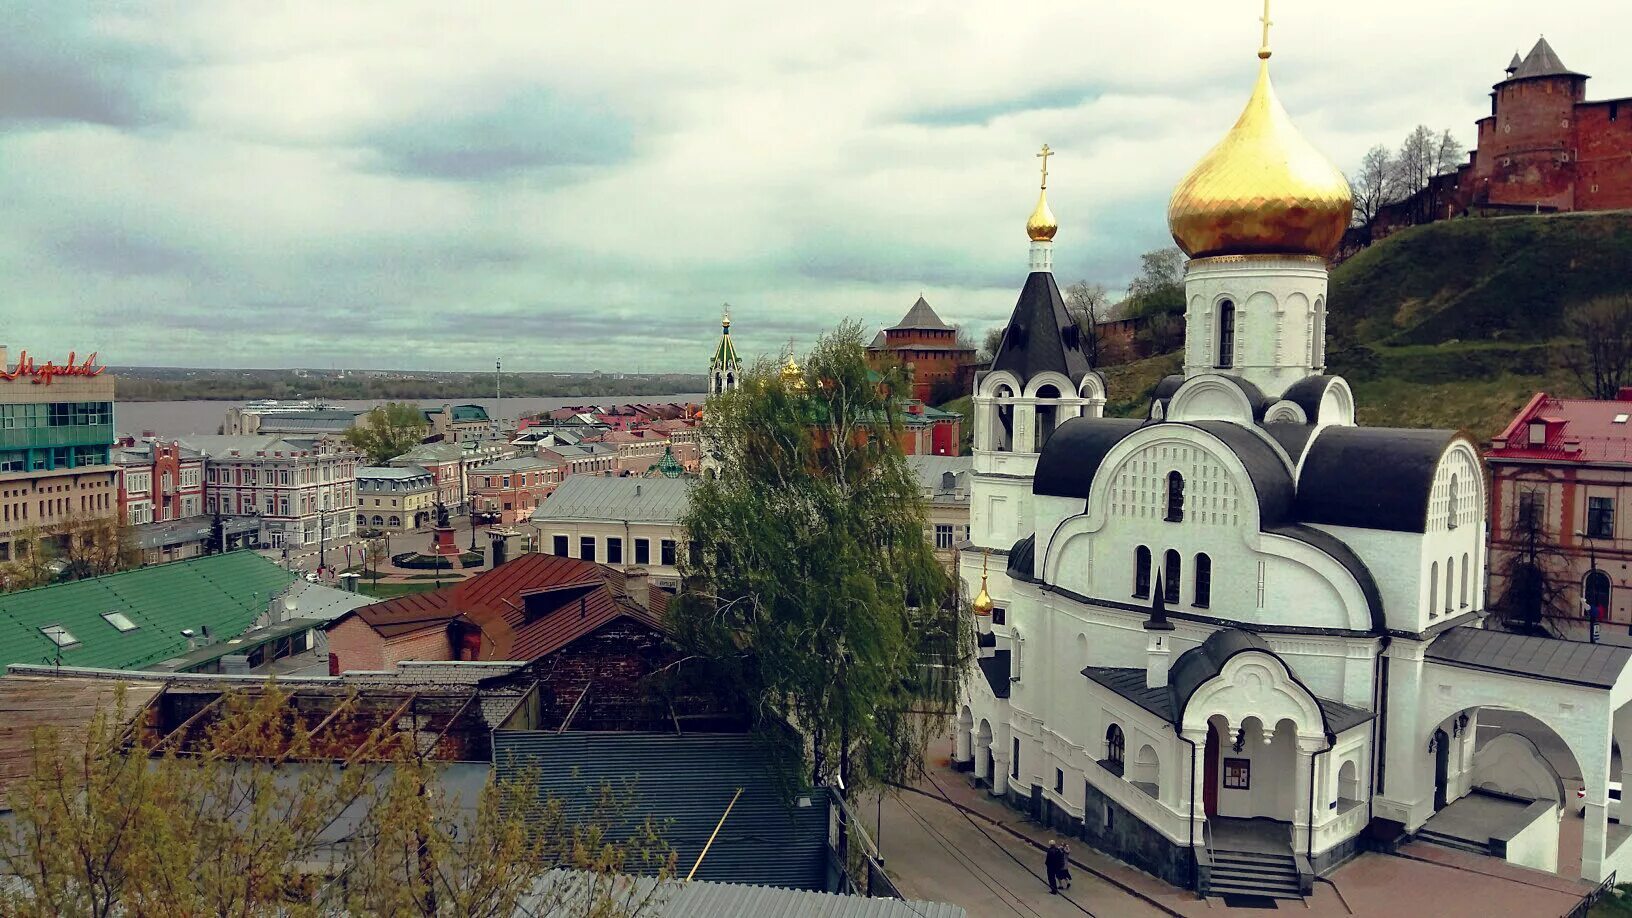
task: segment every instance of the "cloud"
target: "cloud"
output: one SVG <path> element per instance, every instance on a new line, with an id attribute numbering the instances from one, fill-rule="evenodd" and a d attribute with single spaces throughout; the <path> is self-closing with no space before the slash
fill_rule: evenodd
<path id="1" fill-rule="evenodd" d="M 1036 198 L 1038 145 L 1052 146 L 1050 201 L 1060 220 L 1055 274 L 1124 286 L 1143 251 L 1169 244 L 1164 209 L 1172 186 L 1237 117 L 1255 75 L 1259 6 L 1249 1 L 945 7 L 836 1 L 781 10 L 715 2 L 566 5 L 497 0 L 474 13 L 423 0 L 266 5 L 237 0 L 192 4 L 119 5 L 66 2 L 15 4 L 0 39 L 0 311 L 7 344 L 40 353 L 97 350 L 112 363 L 458 369 L 504 364 L 524 370 L 702 369 L 712 348 L 721 302 L 733 303 L 734 336 L 745 353 L 774 353 L 847 317 L 888 325 L 922 292 L 946 320 L 979 329 L 1003 323 L 1028 269 L 1023 223 Z M 1276 90 L 1302 131 L 1341 166 L 1352 166 L 1373 143 L 1395 144 L 1418 122 L 1452 129 L 1466 144 L 1513 49 L 1527 50 L 1541 28 L 1569 65 L 1592 74 L 1591 99 L 1632 93 L 1632 62 L 1603 27 L 1620 9 L 1602 0 L 1551 18 L 1519 0 L 1489 0 L 1473 20 L 1451 6 L 1377 0 L 1365 5 L 1306 4 L 1280 11 L 1273 38 Z"/>

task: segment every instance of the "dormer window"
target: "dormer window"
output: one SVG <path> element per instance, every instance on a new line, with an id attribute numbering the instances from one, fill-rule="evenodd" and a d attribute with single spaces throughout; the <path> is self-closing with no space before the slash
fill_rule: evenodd
<path id="1" fill-rule="evenodd" d="M 1178 471 L 1171 471 L 1167 477 L 1167 506 L 1165 520 L 1171 522 L 1182 521 L 1184 510 L 1184 479 Z"/>
<path id="2" fill-rule="evenodd" d="M 1218 329 L 1217 352 L 1215 366 L 1220 369 L 1229 369 L 1233 367 L 1235 339 L 1235 308 L 1232 301 L 1224 300 L 1219 304 L 1218 311 L 1219 322 Z"/>
<path id="3" fill-rule="evenodd" d="M 1546 423 L 1541 420 L 1534 420 L 1529 423 L 1529 444 L 1532 446 L 1543 446 L 1546 441 Z"/>

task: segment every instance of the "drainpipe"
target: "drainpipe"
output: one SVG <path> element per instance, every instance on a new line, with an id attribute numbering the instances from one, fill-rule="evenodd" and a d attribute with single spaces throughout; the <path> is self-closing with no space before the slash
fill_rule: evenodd
<path id="1" fill-rule="evenodd" d="M 1316 758 L 1321 755 L 1329 753 L 1335 745 L 1335 735 L 1327 732 L 1328 746 L 1326 750 L 1318 750 L 1310 755 L 1309 776 L 1309 794 L 1306 831 L 1306 859 L 1310 862 L 1312 870 L 1313 822 L 1315 791 L 1314 781 Z"/>
<path id="2" fill-rule="evenodd" d="M 1384 717 L 1383 694 L 1386 688 L 1386 664 L 1385 653 L 1391 644 L 1391 635 L 1383 634 L 1381 638 L 1374 663 L 1373 684 L 1373 718 L 1371 726 L 1371 745 L 1372 766 L 1369 770 L 1368 807 L 1368 825 L 1374 817 L 1375 797 L 1381 787 L 1386 787 L 1384 749 L 1379 746 L 1379 739 L 1386 744 L 1386 724 L 1382 723 Z"/>
<path id="3" fill-rule="evenodd" d="M 1174 729 L 1176 737 L 1191 747 L 1190 803 L 1189 810 L 1189 844 L 1194 858 L 1194 845 L 1195 841 L 1194 822 L 1196 779 L 1196 760 L 1197 748 L 1195 742 L 1190 740 L 1183 735 L 1182 731 L 1175 726 Z"/>

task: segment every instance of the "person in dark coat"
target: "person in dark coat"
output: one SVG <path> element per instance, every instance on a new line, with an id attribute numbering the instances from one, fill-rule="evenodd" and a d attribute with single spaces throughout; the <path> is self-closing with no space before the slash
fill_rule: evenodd
<path id="1" fill-rule="evenodd" d="M 1051 894 L 1058 894 L 1058 885 L 1065 868 L 1065 852 L 1054 840 L 1050 840 L 1045 854 L 1045 866 Z"/>

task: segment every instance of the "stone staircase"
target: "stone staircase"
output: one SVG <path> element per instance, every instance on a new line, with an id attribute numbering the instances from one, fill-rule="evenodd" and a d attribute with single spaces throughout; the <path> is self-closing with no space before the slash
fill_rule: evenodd
<path id="1" fill-rule="evenodd" d="M 1208 854 L 1211 865 L 1201 890 L 1203 896 L 1243 895 L 1279 899 L 1301 900 L 1299 879 L 1295 859 L 1291 853 L 1278 854 L 1210 848 Z"/>
<path id="2" fill-rule="evenodd" d="M 1452 849 L 1483 855 L 1493 855 L 1494 853 L 1488 844 L 1480 844 L 1470 840 L 1430 830 L 1425 826 L 1417 832 L 1417 839 Z"/>

